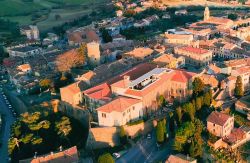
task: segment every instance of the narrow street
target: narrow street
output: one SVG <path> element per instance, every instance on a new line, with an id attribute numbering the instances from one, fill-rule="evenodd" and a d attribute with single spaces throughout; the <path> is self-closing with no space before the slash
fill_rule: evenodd
<path id="1" fill-rule="evenodd" d="M 14 118 L 11 112 L 6 104 L 4 99 L 1 93 L 0 96 L 0 111 L 2 115 L 3 113 L 4 119 L 3 125 L 2 132 L 0 135 L 0 141 L 2 142 L 2 146 L 0 148 L 0 162 L 3 163 L 8 162 L 8 140 L 10 136 L 10 130 L 11 126 L 14 122 Z"/>
<path id="2" fill-rule="evenodd" d="M 151 139 L 145 138 L 144 138 L 140 140 L 130 149 L 129 149 L 127 153 L 118 159 L 117 158 L 116 163 L 150 163 L 158 161 L 165 161 L 168 157 L 171 151 L 171 141 L 166 145 L 165 145 L 163 149 L 159 149 L 156 144 L 156 139 L 155 134 L 153 134 Z"/>

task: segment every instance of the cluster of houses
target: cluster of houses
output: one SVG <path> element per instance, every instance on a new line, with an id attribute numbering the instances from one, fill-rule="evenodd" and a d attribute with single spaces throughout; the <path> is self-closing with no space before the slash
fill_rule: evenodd
<path id="1" fill-rule="evenodd" d="M 28 37 L 29 43 L 7 47 L 10 57 L 3 61 L 11 81 L 16 87 L 18 92 L 27 93 L 38 84 L 42 79 L 54 77 L 59 71 L 55 68 L 58 56 L 65 53 L 69 53 L 71 49 L 77 48 L 86 43 L 86 48 L 88 64 L 94 67 L 93 69 L 74 76 L 75 82 L 60 89 L 61 101 L 71 109 L 79 107 L 90 112 L 94 120 L 102 127 L 124 126 L 129 122 L 138 120 L 157 111 L 159 107 L 158 98 L 162 95 L 169 101 L 186 101 L 192 94 L 192 83 L 194 78 L 198 77 L 213 90 L 214 98 L 218 103 L 234 95 L 235 84 L 238 76 L 242 78 L 243 89 L 246 94 L 250 89 L 250 44 L 247 40 L 250 36 L 250 18 L 235 21 L 225 18 L 211 17 L 208 6 L 204 12 L 204 20 L 194 23 L 185 28 L 170 29 L 159 38 L 153 38 L 149 41 L 143 43 L 135 40 L 128 40 L 120 34 L 120 30 L 132 27 L 140 27 L 148 25 L 159 18 L 156 14 L 137 22 L 132 18 L 126 18 L 122 16 L 125 11 L 132 10 L 136 13 L 159 4 L 153 1 L 141 1 L 137 3 L 124 1 L 114 3 L 119 8 L 116 18 L 106 19 L 84 27 L 71 29 L 66 32 L 67 42 L 67 48 L 58 47 L 54 43 L 59 41 L 59 37 L 51 32 L 41 43 L 46 46 L 41 47 L 39 41 L 39 29 L 35 26 L 22 27 L 21 32 Z M 234 148 L 250 139 L 250 129 L 245 126 L 238 128 L 234 128 L 234 117 L 220 112 L 212 112 L 207 119 L 207 128 L 209 132 L 220 138 L 215 146 Z M 238 112 L 246 115 L 250 120 L 250 109 L 249 96 L 244 96 L 236 102 L 235 107 Z M 190 162 L 196 162 L 196 160 L 180 155 L 170 155 L 169 161 L 186 159 Z M 112 38 L 110 42 L 104 43 L 101 31 L 104 27 Z M 174 13 L 178 15 L 187 14 L 187 10 L 181 10 Z M 164 9 L 164 5 L 158 7 Z M 170 15 L 164 15 L 167 19 Z"/>

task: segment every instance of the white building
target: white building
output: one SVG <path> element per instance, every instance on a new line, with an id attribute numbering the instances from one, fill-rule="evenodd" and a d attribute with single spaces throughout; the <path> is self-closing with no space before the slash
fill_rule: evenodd
<path id="1" fill-rule="evenodd" d="M 39 38 L 39 31 L 38 27 L 33 25 L 28 25 L 30 26 L 25 26 L 20 29 L 20 33 L 23 35 L 27 35 L 25 36 L 30 40 L 39 40 L 40 36 Z"/>
<path id="2" fill-rule="evenodd" d="M 231 117 L 230 115 L 215 111 L 211 113 L 207 119 L 207 130 L 212 134 L 219 137 L 224 137 L 229 135 L 234 127 L 234 117 Z"/>
<path id="3" fill-rule="evenodd" d="M 19 47 L 13 48 L 7 50 L 10 56 L 15 57 L 17 56 L 22 57 L 27 57 L 36 55 L 41 53 L 42 51 L 43 50 L 39 47 L 27 46 L 23 47 Z"/>
<path id="4" fill-rule="evenodd" d="M 120 97 L 122 96 L 118 97 L 114 100 L 102 106 L 97 109 L 98 115 L 99 126 L 120 126 L 124 125 L 129 122 L 132 121 L 140 119 L 143 115 L 143 111 L 142 102 L 141 100 L 125 97 Z"/>

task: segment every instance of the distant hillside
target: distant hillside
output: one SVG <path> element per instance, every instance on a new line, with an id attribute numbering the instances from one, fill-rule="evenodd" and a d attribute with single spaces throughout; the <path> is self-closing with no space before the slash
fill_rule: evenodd
<path id="1" fill-rule="evenodd" d="M 68 6 L 72 6 L 79 5 L 91 2 L 94 2 L 94 0 L 0 0 L 0 17 L 9 16 L 22 16 L 27 15 L 40 10 L 44 10 L 54 8 L 62 8 Z"/>

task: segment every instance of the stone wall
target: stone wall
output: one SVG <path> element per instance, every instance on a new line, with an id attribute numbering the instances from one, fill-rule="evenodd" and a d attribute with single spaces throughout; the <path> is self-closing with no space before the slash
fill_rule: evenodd
<path id="1" fill-rule="evenodd" d="M 61 101 L 60 102 L 58 105 L 58 110 L 64 113 L 69 116 L 74 118 L 78 120 L 82 123 L 84 127 L 89 127 L 89 121 L 90 115 L 89 117 L 89 112 L 88 110 L 78 106 L 73 106 L 65 102 Z"/>
<path id="2" fill-rule="evenodd" d="M 88 139 L 87 140 L 86 149 L 97 149 L 101 148 L 112 147 L 120 145 L 119 135 L 120 129 L 119 127 L 99 127 L 97 128 L 91 128 L 89 131 Z M 136 125 L 128 126 L 124 126 L 125 131 L 130 138 L 133 138 L 139 135 L 144 135 L 151 131 L 152 130 L 154 125 L 153 125 L 152 121 L 147 121 L 149 122 L 141 123 Z"/>

